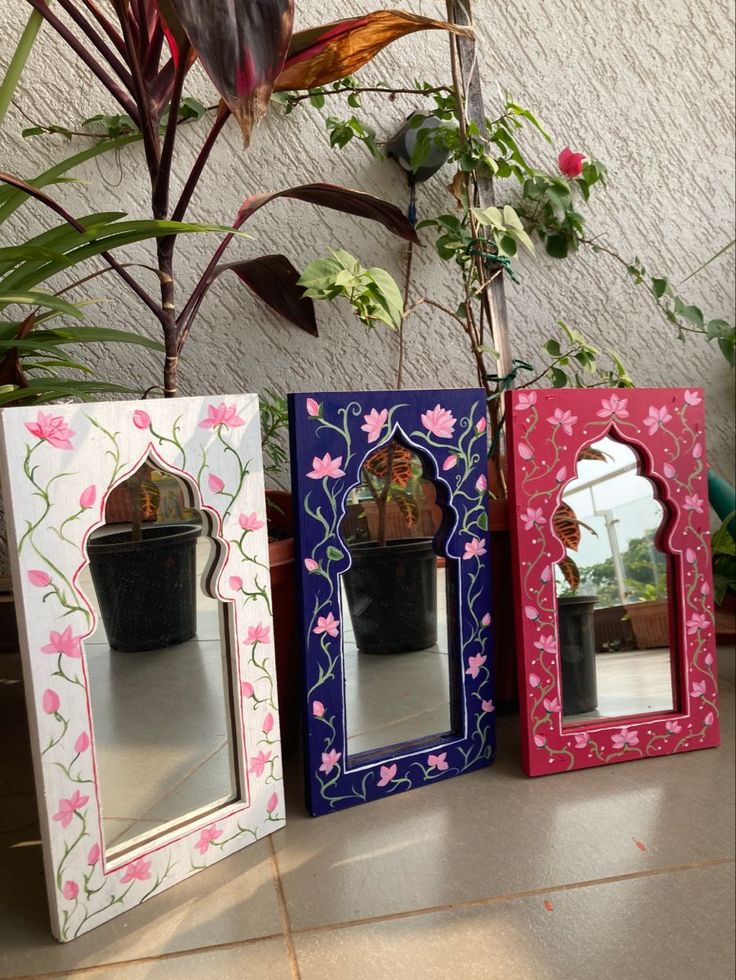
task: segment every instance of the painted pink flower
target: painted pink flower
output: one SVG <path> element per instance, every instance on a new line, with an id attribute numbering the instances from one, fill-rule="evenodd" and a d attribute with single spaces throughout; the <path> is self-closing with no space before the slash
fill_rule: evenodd
<path id="1" fill-rule="evenodd" d="M 255 626 L 249 627 L 245 641 L 247 645 L 259 643 L 262 644 L 267 644 L 271 642 L 270 631 L 270 627 L 260 623 Z"/>
<path id="2" fill-rule="evenodd" d="M 542 735 L 536 734 L 533 738 L 534 744 L 535 742 L 536 747 L 540 748 L 544 747 L 547 743 L 546 737 Z"/>
<path id="3" fill-rule="evenodd" d="M 42 588 L 48 586 L 51 582 L 50 576 L 45 572 L 41 570 L 29 570 L 27 573 L 28 580 L 33 586 Z"/>
<path id="4" fill-rule="evenodd" d="M 310 417 L 315 418 L 320 415 L 320 403 L 312 398 L 306 398 L 306 409 L 307 413 Z"/>
<path id="5" fill-rule="evenodd" d="M 709 712 L 704 719 L 704 726 L 709 727 L 715 722 L 715 717 L 713 712 Z"/>
<path id="6" fill-rule="evenodd" d="M 33 435 L 40 439 L 48 442 L 52 447 L 62 449 L 72 449 L 71 437 L 75 435 L 74 431 L 69 428 L 62 416 L 54 416 L 38 411 L 36 422 L 26 422 L 24 427 Z"/>
<path id="7" fill-rule="evenodd" d="M 483 654 L 478 654 L 476 655 L 472 655 L 468 657 L 468 666 L 465 672 L 465 674 L 470 676 L 473 680 L 478 677 L 481 667 L 487 662 L 487 656 Z"/>
<path id="8" fill-rule="evenodd" d="M 529 675 L 529 683 L 532 688 L 535 689 L 539 687 L 541 683 L 541 679 L 536 673 L 532 672 Z"/>
<path id="9" fill-rule="evenodd" d="M 136 428 L 143 430 L 148 429 L 151 424 L 150 416 L 145 411 L 138 409 L 133 414 L 133 422 Z"/>
<path id="10" fill-rule="evenodd" d="M 431 433 L 439 438 L 449 438 L 453 436 L 456 420 L 450 411 L 437 404 L 434 409 L 426 411 L 421 417 L 422 425 Z"/>
<path id="11" fill-rule="evenodd" d="M 313 559 L 309 558 L 304 560 L 304 564 L 307 571 L 311 573 L 315 571 L 319 568 L 319 563 Z"/>
<path id="12" fill-rule="evenodd" d="M 552 576 L 551 567 L 547 564 L 542 570 L 540 577 L 542 582 L 546 584 L 550 581 Z"/>
<path id="13" fill-rule="evenodd" d="M 663 470 L 664 474 L 667 479 L 673 479 L 676 475 L 676 469 L 671 463 L 667 462 L 663 464 Z"/>
<path id="14" fill-rule="evenodd" d="M 564 483 L 567 478 L 567 468 L 568 467 L 564 466 L 559 469 L 555 475 L 555 479 L 557 483 Z"/>
<path id="15" fill-rule="evenodd" d="M 241 696 L 246 699 L 251 698 L 254 694 L 254 688 L 253 684 L 247 681 L 243 681 L 240 686 Z"/>
<path id="16" fill-rule="evenodd" d="M 690 495 L 686 495 L 683 505 L 683 510 L 695 512 L 699 514 L 703 514 L 703 500 L 696 494 L 692 494 Z"/>
<path id="17" fill-rule="evenodd" d="M 326 775 L 329 775 L 333 768 L 337 765 L 342 754 L 334 749 L 332 749 L 328 752 L 324 753 L 321 756 L 322 762 L 318 770 L 322 772 Z"/>
<path id="18" fill-rule="evenodd" d="M 489 713 L 495 711 L 495 706 L 492 700 L 488 699 L 481 702 L 481 707 L 484 712 Z"/>
<path id="19" fill-rule="evenodd" d="M 702 397 L 698 391 L 694 391 L 686 390 L 684 393 L 684 399 L 687 404 L 691 406 L 696 406 L 702 402 Z"/>
<path id="20" fill-rule="evenodd" d="M 693 446 L 692 454 L 693 458 L 697 460 L 701 459 L 703 455 L 703 448 L 702 443 L 698 442 Z"/>
<path id="21" fill-rule="evenodd" d="M 225 485 L 223 480 L 215 474 L 210 474 L 208 477 L 208 487 L 211 493 L 218 494 L 222 492 Z"/>
<path id="22" fill-rule="evenodd" d="M 618 749 L 624 749 L 626 746 L 635 747 L 639 744 L 639 738 L 637 732 L 629 730 L 628 727 L 624 727 L 620 730 L 621 731 L 611 736 L 612 745 Z"/>
<path id="23" fill-rule="evenodd" d="M 229 579 L 229 584 L 230 588 L 234 591 L 241 591 L 243 588 L 243 581 L 241 577 L 237 576 L 231 576 Z"/>
<path id="24" fill-rule="evenodd" d="M 274 726 L 274 718 L 271 712 L 268 712 L 264 718 L 262 726 L 262 730 L 265 734 L 269 734 L 273 730 Z"/>
<path id="25" fill-rule="evenodd" d="M 490 626 L 492 619 L 490 613 L 485 613 L 481 620 L 481 625 L 485 627 Z"/>
<path id="26" fill-rule="evenodd" d="M 475 427 L 478 434 L 482 434 L 486 431 L 487 425 L 487 420 L 485 415 L 480 418 Z"/>
<path id="27" fill-rule="evenodd" d="M 589 740 L 589 734 L 586 732 L 580 732 L 574 734 L 575 747 L 579 749 L 585 748 L 588 744 Z"/>
<path id="28" fill-rule="evenodd" d="M 101 854 L 101 849 L 99 844 L 95 842 L 92 846 L 89 851 L 87 859 L 87 864 L 93 867 L 96 865 L 100 858 Z"/>
<path id="29" fill-rule="evenodd" d="M 376 785 L 379 787 L 384 787 L 390 783 L 395 777 L 397 773 L 397 764 L 393 764 L 389 766 L 380 766 L 380 778 Z"/>
<path id="30" fill-rule="evenodd" d="M 57 713 L 60 706 L 60 699 L 57 693 L 51 689 L 47 689 L 44 693 L 42 699 L 42 706 L 45 713 L 49 714 L 53 714 Z"/>
<path id="31" fill-rule="evenodd" d="M 701 630 L 705 630 L 709 628 L 711 624 L 709 617 L 703 613 L 694 613 L 686 623 L 688 635 L 692 635 Z"/>
<path id="32" fill-rule="evenodd" d="M 306 474 L 310 479 L 338 478 L 346 475 L 340 467 L 342 463 L 343 456 L 338 457 L 333 460 L 330 453 L 326 453 L 323 458 L 313 457 L 313 469 Z"/>
<path id="33" fill-rule="evenodd" d="M 248 771 L 258 777 L 262 776 L 265 770 L 265 768 L 271 757 L 271 751 L 264 752 L 262 749 L 258 754 L 253 757 Z"/>
<path id="34" fill-rule="evenodd" d="M 686 561 L 690 564 L 694 564 L 697 560 L 697 555 L 695 551 L 691 548 L 687 548 L 685 554 Z"/>
<path id="35" fill-rule="evenodd" d="M 578 417 L 573 415 L 569 410 L 564 410 L 557 408 L 552 416 L 546 419 L 551 425 L 560 427 L 566 435 L 572 435 L 572 426 L 578 421 Z"/>
<path id="36" fill-rule="evenodd" d="M 96 489 L 95 485 L 90 485 L 81 493 L 79 500 L 79 506 L 83 509 L 89 509 L 94 505 L 96 497 Z"/>
<path id="37" fill-rule="evenodd" d="M 241 514 L 238 521 L 240 528 L 247 532 L 253 532 L 265 527 L 265 522 L 259 520 L 257 513 L 254 512 L 250 514 Z"/>
<path id="38" fill-rule="evenodd" d="M 435 755 L 431 754 L 428 756 L 427 763 L 430 768 L 435 768 L 439 771 L 445 771 L 450 767 L 446 760 L 447 752 L 443 752 Z"/>
<path id="39" fill-rule="evenodd" d="M 533 508 L 529 507 L 525 512 L 520 515 L 521 519 L 524 523 L 524 529 L 527 531 L 532 530 L 535 526 L 539 526 L 546 523 L 546 519 L 543 514 L 542 508 Z"/>
<path id="40" fill-rule="evenodd" d="M 537 398 L 537 393 L 533 391 L 529 392 L 520 392 L 518 395 L 516 407 L 521 410 L 526 410 L 536 404 Z"/>
<path id="41" fill-rule="evenodd" d="M 146 880 L 150 878 L 150 861 L 146 861 L 144 858 L 140 858 L 127 866 L 124 874 L 119 881 L 123 884 L 137 880 L 142 881 Z"/>
<path id="42" fill-rule="evenodd" d="M 704 661 L 705 665 L 709 667 L 714 663 L 714 658 L 712 652 L 707 652 Z"/>
<path id="43" fill-rule="evenodd" d="M 585 154 L 572 151 L 569 146 L 564 148 L 559 154 L 557 160 L 560 171 L 566 178 L 573 179 L 578 177 L 582 174 L 583 168 L 583 162 L 586 158 Z"/>
<path id="44" fill-rule="evenodd" d="M 388 417 L 388 410 L 383 408 L 380 412 L 373 408 L 368 415 L 363 416 L 365 424 L 361 426 L 361 430 L 367 433 L 367 439 L 368 443 L 373 443 L 379 439 L 384 425 L 386 424 Z"/>
<path id="45" fill-rule="evenodd" d="M 555 655 L 557 652 L 557 641 L 553 634 L 539 636 L 538 638 L 534 643 L 534 647 L 544 654 Z"/>
<path id="46" fill-rule="evenodd" d="M 534 455 L 534 451 L 528 444 L 524 442 L 520 442 L 517 447 L 518 454 L 523 460 L 528 461 L 533 459 Z"/>
<path id="47" fill-rule="evenodd" d="M 78 737 L 74 745 L 74 749 L 77 754 L 80 754 L 84 752 L 89 748 L 90 742 L 89 736 L 87 732 L 82 732 Z"/>
<path id="48" fill-rule="evenodd" d="M 328 613 L 327 617 L 318 617 L 316 626 L 313 630 L 313 633 L 319 635 L 326 633 L 332 637 L 337 637 L 339 632 L 339 625 L 340 621 L 335 619 L 333 613 Z"/>
<path id="49" fill-rule="evenodd" d="M 484 493 L 487 489 L 487 480 L 486 476 L 482 475 L 477 479 L 475 484 L 475 488 L 477 492 Z"/>
<path id="50" fill-rule="evenodd" d="M 42 652 L 50 654 L 62 654 L 73 659 L 80 659 L 82 655 L 81 642 L 82 636 L 73 636 L 71 626 L 68 626 L 62 634 L 56 631 L 50 631 L 49 639 L 49 643 L 41 648 Z"/>
<path id="51" fill-rule="evenodd" d="M 465 550 L 462 559 L 467 560 L 474 558 L 479 558 L 487 553 L 485 540 L 477 538 L 473 538 L 470 542 L 465 542 Z"/>
<path id="52" fill-rule="evenodd" d="M 647 427 L 649 436 L 654 435 L 659 429 L 663 425 L 670 421 L 672 417 L 669 413 L 665 405 L 658 409 L 653 406 L 649 406 L 649 416 L 644 418 L 643 423 Z"/>
<path id="53" fill-rule="evenodd" d="M 546 711 L 551 714 L 557 713 L 561 711 L 561 707 L 559 701 L 557 697 L 550 699 L 546 697 L 543 701 L 543 706 Z"/>
<path id="54" fill-rule="evenodd" d="M 444 461 L 442 465 L 442 470 L 447 471 L 453 468 L 457 465 L 458 459 L 456 455 L 450 454 Z"/>
<path id="55" fill-rule="evenodd" d="M 629 399 L 620 398 L 615 392 L 607 399 L 602 399 L 602 407 L 597 413 L 597 417 L 604 419 L 611 418 L 615 416 L 621 419 L 629 418 L 629 413 L 626 407 Z"/>
<path id="56" fill-rule="evenodd" d="M 62 893 L 65 899 L 70 900 L 74 900 L 77 898 L 79 891 L 79 886 L 72 880 L 68 880 L 64 882 L 62 889 Z"/>
<path id="57" fill-rule="evenodd" d="M 273 792 L 269 798 L 266 805 L 266 809 L 268 814 L 272 814 L 276 809 L 278 805 L 278 796 L 276 792 Z"/>
<path id="58" fill-rule="evenodd" d="M 527 619 L 531 621 L 536 621 L 539 617 L 539 610 L 533 606 L 527 605 L 524 609 L 524 613 Z"/>
<path id="59" fill-rule="evenodd" d="M 77 811 L 88 803 L 90 796 L 82 795 L 78 789 L 70 798 L 59 800 L 57 813 L 53 815 L 53 820 L 60 822 L 63 828 L 68 827 Z"/>
<path id="60" fill-rule="evenodd" d="M 703 697 L 705 695 L 707 686 L 706 681 L 702 680 L 703 681 L 693 681 L 691 685 L 691 689 L 690 693 L 693 698 Z"/>
<path id="61" fill-rule="evenodd" d="M 665 721 L 665 728 L 669 734 L 678 734 L 682 731 L 682 727 L 677 721 L 673 720 Z"/>
<path id="62" fill-rule="evenodd" d="M 199 838 L 194 845 L 201 855 L 204 855 L 212 843 L 222 836 L 223 831 L 212 825 L 201 830 Z"/>
<path id="63" fill-rule="evenodd" d="M 710 587 L 707 582 L 703 582 L 701 586 L 700 591 L 701 595 L 705 596 L 709 595 L 710 591 Z"/>
<path id="64" fill-rule="evenodd" d="M 314 717 L 318 718 L 322 718 L 325 713 L 325 707 L 321 701 L 315 700 L 312 704 L 312 712 Z"/>
<path id="65" fill-rule="evenodd" d="M 234 428 L 242 426 L 245 424 L 244 420 L 238 416 L 236 407 L 233 405 L 228 406 L 221 402 L 219 406 L 208 405 L 208 416 L 199 423 L 199 427 L 209 429 L 215 428 L 221 426 L 228 428 Z"/>

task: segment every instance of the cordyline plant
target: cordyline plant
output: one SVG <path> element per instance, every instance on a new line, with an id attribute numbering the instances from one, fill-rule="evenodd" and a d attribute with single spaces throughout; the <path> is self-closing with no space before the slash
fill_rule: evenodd
<path id="1" fill-rule="evenodd" d="M 103 4 L 90 0 L 56 0 L 52 8 L 43 0 L 26 0 L 34 8 L 31 25 L 41 18 L 53 28 L 119 105 L 129 132 L 143 143 L 151 190 L 151 209 L 154 222 L 171 222 L 168 231 L 162 224 L 141 237 L 156 237 L 156 270 L 161 296 L 153 295 L 106 247 L 93 249 L 136 295 L 161 325 L 165 349 L 163 392 L 168 398 L 177 394 L 177 369 L 181 352 L 207 291 L 222 272 L 233 272 L 249 289 L 297 327 L 317 335 L 313 304 L 297 284 L 299 273 L 285 255 L 269 255 L 223 264 L 224 251 L 254 213 L 278 196 L 303 201 L 375 221 L 407 241 L 415 241 L 415 230 L 398 208 L 369 194 L 325 183 L 313 183 L 248 197 L 186 300 L 178 308 L 174 264 L 177 236 L 184 231 L 217 231 L 219 226 L 187 226 L 182 223 L 219 135 L 231 115 L 237 120 L 247 147 L 254 126 L 265 113 L 273 92 L 311 89 L 357 71 L 393 40 L 419 30 L 441 29 L 467 34 L 468 30 L 406 12 L 382 10 L 293 33 L 294 0 L 115 0 Z M 171 180 L 178 129 L 193 114 L 183 94 L 188 71 L 198 59 L 221 97 L 215 117 L 179 194 L 174 195 Z M 0 177 L 16 191 L 32 196 L 64 218 L 65 227 L 96 247 L 100 236 L 99 223 L 110 225 L 105 232 L 114 235 L 120 213 L 104 215 L 104 223 L 75 218 L 39 188 L 4 173 Z M 39 256 L 29 256 L 11 272 L 18 283 L 37 282 Z M 58 271 L 76 264 L 69 255 L 59 259 Z M 11 66 L 16 81 L 24 59 L 18 57 Z M 23 38 L 34 35 L 30 26 Z"/>

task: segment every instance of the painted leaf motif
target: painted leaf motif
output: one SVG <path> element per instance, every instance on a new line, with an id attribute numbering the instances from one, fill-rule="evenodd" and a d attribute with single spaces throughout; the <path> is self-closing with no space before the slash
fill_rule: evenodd
<path id="1" fill-rule="evenodd" d="M 554 532 L 560 539 L 567 549 L 577 552 L 581 536 L 580 524 L 574 511 L 567 503 L 561 502 L 554 514 L 552 522 Z"/>
<path id="2" fill-rule="evenodd" d="M 447 30 L 459 35 L 473 37 L 471 29 L 454 26 L 446 22 L 396 10 L 380 10 L 361 16 L 334 22 L 295 33 L 292 37 L 284 67 L 274 86 L 276 91 L 307 89 L 323 85 L 354 73 L 375 57 L 385 46 L 399 38 L 421 30 Z"/>
<path id="3" fill-rule="evenodd" d="M 580 582 L 580 573 L 577 565 L 571 557 L 567 556 L 558 564 L 565 580 L 574 593 L 579 588 Z"/>

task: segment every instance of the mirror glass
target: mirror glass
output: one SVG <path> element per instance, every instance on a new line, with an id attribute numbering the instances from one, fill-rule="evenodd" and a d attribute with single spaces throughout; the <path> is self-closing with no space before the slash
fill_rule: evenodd
<path id="1" fill-rule="evenodd" d="M 213 597 L 210 584 L 220 556 L 207 513 L 194 509 L 187 483 L 150 458 L 124 483 L 112 491 L 106 504 L 105 524 L 93 532 L 86 545 L 90 563 L 80 575 L 80 587 L 94 607 L 98 626 L 85 645 L 104 836 L 108 855 L 119 853 L 238 797 L 228 649 L 228 607 Z"/>
<path id="2" fill-rule="evenodd" d="M 361 470 L 361 483 L 349 492 L 339 535 L 350 551 L 352 566 L 340 577 L 348 757 L 453 731 L 450 638 L 457 634 L 451 623 L 456 561 L 444 557 L 441 546 L 443 513 L 440 490 L 428 477 L 429 465 L 422 453 L 395 440 L 369 454 Z"/>
<path id="3" fill-rule="evenodd" d="M 576 725 L 593 719 L 666 712 L 677 708 L 673 677 L 675 645 L 669 607 L 671 567 L 659 544 L 666 526 L 666 514 L 651 482 L 640 474 L 639 459 L 632 448 L 607 436 L 579 453 L 576 478 L 567 484 L 554 520 L 554 531 L 566 547 L 566 557 L 556 568 L 564 724 Z"/>

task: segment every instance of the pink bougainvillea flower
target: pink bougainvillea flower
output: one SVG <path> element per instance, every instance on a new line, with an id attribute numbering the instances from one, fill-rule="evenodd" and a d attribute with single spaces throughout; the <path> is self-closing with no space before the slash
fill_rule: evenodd
<path id="1" fill-rule="evenodd" d="M 552 634 L 539 636 L 538 638 L 534 643 L 534 647 L 546 654 L 553 655 L 557 654 L 557 643 L 556 639 Z"/>
<path id="2" fill-rule="evenodd" d="M 342 754 L 334 749 L 332 749 L 328 752 L 324 753 L 321 756 L 322 762 L 318 770 L 322 772 L 326 775 L 329 775 L 333 768 L 337 765 Z"/>
<path id="3" fill-rule="evenodd" d="M 560 427 L 566 435 L 572 435 L 572 427 L 578 421 L 578 417 L 573 415 L 569 410 L 564 410 L 557 408 L 552 416 L 546 419 L 551 425 Z"/>
<path id="4" fill-rule="evenodd" d="M 260 623 L 255 626 L 249 627 L 246 637 L 245 643 L 249 645 L 257 643 L 263 644 L 267 644 L 271 642 L 270 633 L 270 627 Z"/>
<path id="5" fill-rule="evenodd" d="M 526 410 L 536 404 L 537 400 L 537 393 L 533 391 L 531 392 L 521 392 L 519 393 L 516 407 L 521 410 Z"/>
<path id="6" fill-rule="evenodd" d="M 690 564 L 694 564 L 697 560 L 697 555 L 695 551 L 691 548 L 687 548 L 685 554 L 686 561 Z"/>
<path id="7" fill-rule="evenodd" d="M 570 179 L 578 178 L 582 173 L 583 169 L 583 162 L 586 158 L 585 154 L 572 151 L 569 146 L 564 148 L 559 154 L 557 160 L 559 168 L 562 174 Z"/>
<path id="8" fill-rule="evenodd" d="M 312 712 L 314 717 L 318 718 L 322 718 L 325 713 L 325 707 L 323 703 L 315 699 L 312 704 Z"/>
<path id="9" fill-rule="evenodd" d="M 62 893 L 65 899 L 70 900 L 74 900 L 77 898 L 79 891 L 79 886 L 72 880 L 68 880 L 64 882 L 62 889 Z"/>
<path id="10" fill-rule="evenodd" d="M 27 576 L 30 583 L 36 587 L 47 587 L 51 582 L 51 578 L 47 573 L 41 570 L 28 570 Z"/>
<path id="11" fill-rule="evenodd" d="M 276 792 L 272 793 L 267 802 L 266 809 L 268 814 L 272 814 L 276 809 L 278 805 L 278 796 Z"/>
<path id="12" fill-rule="evenodd" d="M 659 428 L 672 419 L 665 405 L 658 409 L 653 406 L 649 406 L 649 415 L 643 420 L 643 424 L 647 427 L 649 436 L 655 435 Z"/>
<path id="13" fill-rule="evenodd" d="M 698 460 L 702 458 L 703 454 L 703 448 L 702 443 L 698 442 L 693 446 L 692 455 L 694 459 Z"/>
<path id="14" fill-rule="evenodd" d="M 388 417 L 388 409 L 383 409 L 379 412 L 373 407 L 368 415 L 363 416 L 365 424 L 361 426 L 361 430 L 367 433 L 367 439 L 368 443 L 372 443 L 378 440 L 381 434 L 383 427 L 387 421 Z"/>
<path id="15" fill-rule="evenodd" d="M 432 434 L 439 438 L 449 438 L 453 436 L 456 420 L 450 411 L 437 404 L 434 409 L 426 411 L 421 417 L 422 425 Z"/>
<path id="16" fill-rule="evenodd" d="M 458 461 L 458 457 L 454 454 L 450 454 L 444 461 L 442 465 L 442 470 L 447 471 L 455 467 Z"/>
<path id="17" fill-rule="evenodd" d="M 492 619 L 490 613 L 485 613 L 481 620 L 481 625 L 485 627 L 490 626 Z"/>
<path id="18" fill-rule="evenodd" d="M 527 619 L 531 621 L 536 621 L 539 617 L 539 611 L 536 607 L 527 605 L 524 609 L 524 613 Z"/>
<path id="19" fill-rule="evenodd" d="M 225 485 L 223 480 L 215 474 L 210 474 L 208 477 L 208 487 L 211 493 L 218 494 L 222 492 Z"/>
<path id="20" fill-rule="evenodd" d="M 579 749 L 585 748 L 589 741 L 589 734 L 586 732 L 580 732 L 574 734 L 575 747 Z"/>
<path id="21" fill-rule="evenodd" d="M 479 558 L 487 553 L 486 550 L 486 543 L 484 539 L 474 538 L 469 542 L 465 542 L 465 550 L 462 559 L 467 560 L 474 558 Z"/>
<path id="22" fill-rule="evenodd" d="M 82 636 L 73 636 L 71 626 L 68 626 L 62 634 L 56 631 L 50 631 L 49 639 L 49 643 L 41 648 L 41 651 L 48 654 L 62 654 L 73 659 L 80 659 L 82 655 L 81 642 Z"/>
<path id="23" fill-rule="evenodd" d="M 487 420 L 485 416 L 482 416 L 479 420 L 476 425 L 476 433 L 481 434 L 485 432 L 487 427 Z"/>
<path id="24" fill-rule="evenodd" d="M 262 749 L 259 753 L 252 758 L 248 772 L 254 774 L 258 777 L 261 777 L 265 771 L 265 767 L 271 758 L 271 751 L 264 752 Z"/>
<path id="25" fill-rule="evenodd" d="M 481 667 L 487 662 L 487 656 L 483 654 L 479 654 L 475 655 L 468 656 L 468 666 L 464 673 L 474 679 L 478 677 Z"/>
<path id="26" fill-rule="evenodd" d="M 702 402 L 702 398 L 699 392 L 695 391 L 686 390 L 684 393 L 684 399 L 687 404 L 691 406 L 696 406 Z"/>
<path id="27" fill-rule="evenodd" d="M 199 427 L 204 428 L 215 428 L 222 425 L 227 428 L 233 428 L 243 426 L 246 422 L 237 415 L 237 408 L 233 405 L 228 406 L 221 402 L 219 406 L 208 405 L 208 416 L 199 423 Z"/>
<path id="28" fill-rule="evenodd" d="M 682 731 L 682 727 L 677 721 L 673 720 L 665 721 L 665 728 L 669 734 L 678 734 Z"/>
<path id="29" fill-rule="evenodd" d="M 274 718 L 271 712 L 268 712 L 264 718 L 262 726 L 262 730 L 265 734 L 269 734 L 273 730 L 274 726 Z"/>
<path id="30" fill-rule="evenodd" d="M 704 719 L 704 726 L 709 727 L 715 722 L 715 717 L 713 712 L 709 712 Z"/>
<path id="31" fill-rule="evenodd" d="M 395 778 L 397 771 L 397 764 L 393 764 L 389 766 L 380 766 L 380 778 L 376 785 L 379 787 L 384 787 L 390 783 Z"/>
<path id="32" fill-rule="evenodd" d="M 306 474 L 310 479 L 316 479 L 331 478 L 335 479 L 345 475 L 344 471 L 340 468 L 342 463 L 343 456 L 338 457 L 333 460 L 330 453 L 326 453 L 323 458 L 313 457 L 313 469 Z"/>
<path id="33" fill-rule="evenodd" d="M 674 466 L 670 463 L 666 462 L 663 467 L 663 471 L 666 478 L 671 479 L 676 476 L 676 470 Z"/>
<path id="34" fill-rule="evenodd" d="M 243 681 L 240 686 L 241 696 L 244 698 L 251 698 L 254 694 L 254 688 L 253 684 L 247 681 Z"/>
<path id="35" fill-rule="evenodd" d="M 563 483 L 567 478 L 567 467 L 564 466 L 559 469 L 555 475 L 555 479 L 557 483 Z"/>
<path id="36" fill-rule="evenodd" d="M 194 846 L 203 856 L 212 843 L 222 836 L 223 831 L 212 825 L 201 830 L 200 835 Z"/>
<path id="37" fill-rule="evenodd" d="M 74 749 L 77 754 L 80 754 L 84 752 L 89 748 L 90 742 L 89 736 L 87 732 L 82 732 L 78 737 L 74 745 Z"/>
<path id="38" fill-rule="evenodd" d="M 708 629 L 712 623 L 710 619 L 705 613 L 694 613 L 686 623 L 688 635 L 692 635 L 698 631 Z"/>
<path id="39" fill-rule="evenodd" d="M 24 427 L 33 435 L 41 440 L 46 441 L 54 448 L 65 449 L 72 449 L 71 437 L 75 435 L 74 431 L 69 428 L 62 416 L 54 416 L 38 411 L 36 422 L 26 422 Z"/>
<path id="40" fill-rule="evenodd" d="M 237 576 L 231 576 L 229 579 L 229 584 L 230 588 L 234 591 L 241 591 L 243 587 L 243 581 L 241 577 Z"/>
<path id="41" fill-rule="evenodd" d="M 534 451 L 528 444 L 524 442 L 520 442 L 517 447 L 518 454 L 523 460 L 528 461 L 533 459 L 534 455 Z"/>
<path id="42" fill-rule="evenodd" d="M 143 430 L 148 429 L 151 424 L 150 416 L 145 411 L 138 409 L 133 414 L 133 422 L 136 428 Z"/>
<path id="43" fill-rule="evenodd" d="M 533 738 L 535 745 L 539 748 L 544 747 L 547 743 L 546 737 L 542 735 L 536 734 Z"/>
<path id="44" fill-rule="evenodd" d="M 602 407 L 597 413 L 597 417 L 604 419 L 615 417 L 622 419 L 628 418 L 630 414 L 626 408 L 628 399 L 620 398 L 615 392 L 607 399 L 602 399 Z"/>
<path id="45" fill-rule="evenodd" d="M 63 828 L 68 827 L 77 811 L 88 803 L 90 796 L 82 795 L 78 789 L 70 798 L 59 800 L 57 813 L 53 815 L 53 820 L 60 822 Z"/>
<path id="46" fill-rule="evenodd" d="M 257 531 L 265 526 L 265 522 L 261 521 L 258 517 L 257 513 L 255 512 L 249 514 L 241 514 L 238 521 L 240 528 L 247 532 Z"/>
<path id="47" fill-rule="evenodd" d="M 487 490 L 487 478 L 482 474 L 477 480 L 475 486 L 476 491 L 483 493 Z"/>
<path id="48" fill-rule="evenodd" d="M 319 417 L 320 413 L 320 403 L 312 398 L 306 398 L 306 410 L 308 415 L 313 418 Z"/>
<path id="49" fill-rule="evenodd" d="M 94 867 L 100 859 L 101 853 L 101 849 L 99 844 L 95 842 L 92 846 L 89 851 L 87 859 L 87 864 Z"/>
<path id="50" fill-rule="evenodd" d="M 313 633 L 319 635 L 326 633 L 332 637 L 337 637 L 339 632 L 339 625 L 340 621 L 335 619 L 333 613 L 328 613 L 327 617 L 318 617 L 316 626 L 313 630 Z"/>
<path id="51" fill-rule="evenodd" d="M 79 500 L 79 506 L 83 509 L 88 509 L 93 506 L 96 498 L 96 489 L 95 485 L 90 485 L 81 493 Z"/>
<path id="52" fill-rule="evenodd" d="M 703 514 L 703 500 L 696 494 L 692 494 L 690 495 L 686 495 L 683 505 L 683 510 L 695 512 L 699 514 Z"/>
<path id="53" fill-rule="evenodd" d="M 532 688 L 535 689 L 539 687 L 541 683 L 541 678 L 537 674 L 533 672 L 529 674 L 529 683 Z"/>
<path id="54" fill-rule="evenodd" d="M 433 754 L 428 755 L 427 763 L 430 768 L 435 768 L 440 771 L 445 771 L 450 767 L 446 760 L 446 751 L 435 755 Z"/>
<path id="55" fill-rule="evenodd" d="M 60 706 L 60 699 L 57 693 L 51 689 L 47 689 L 44 693 L 42 699 L 42 706 L 45 713 L 49 714 L 53 714 L 57 713 Z"/>
<path id="56" fill-rule="evenodd" d="M 307 571 L 311 573 L 315 571 L 319 568 L 319 563 L 313 559 L 309 558 L 304 560 L 304 564 Z"/>
<path id="57" fill-rule="evenodd" d="M 705 694 L 707 685 L 706 681 L 702 680 L 703 681 L 693 681 L 691 685 L 691 689 L 690 693 L 693 698 L 703 697 Z"/>
<path id="58" fill-rule="evenodd" d="M 142 881 L 146 880 L 150 878 L 150 861 L 146 861 L 144 858 L 140 858 L 127 866 L 124 874 L 119 881 L 123 884 L 137 880 Z"/>
<path id="59" fill-rule="evenodd" d="M 553 714 L 561 711 L 561 707 L 559 701 L 557 697 L 550 699 L 546 697 L 543 701 L 543 706 L 546 712 Z"/>
<path id="60" fill-rule="evenodd" d="M 546 523 L 546 519 L 543 514 L 542 508 L 531 508 L 531 507 L 519 516 L 524 523 L 524 529 L 527 531 L 532 530 L 535 526 L 539 526 Z"/>
<path id="61" fill-rule="evenodd" d="M 481 707 L 484 712 L 489 713 L 495 711 L 495 706 L 492 700 L 488 699 L 481 702 Z"/>
<path id="62" fill-rule="evenodd" d="M 637 732 L 629 730 L 628 727 L 623 727 L 619 732 L 611 736 L 612 745 L 618 749 L 622 749 L 627 746 L 636 747 L 639 743 L 639 737 Z"/>

